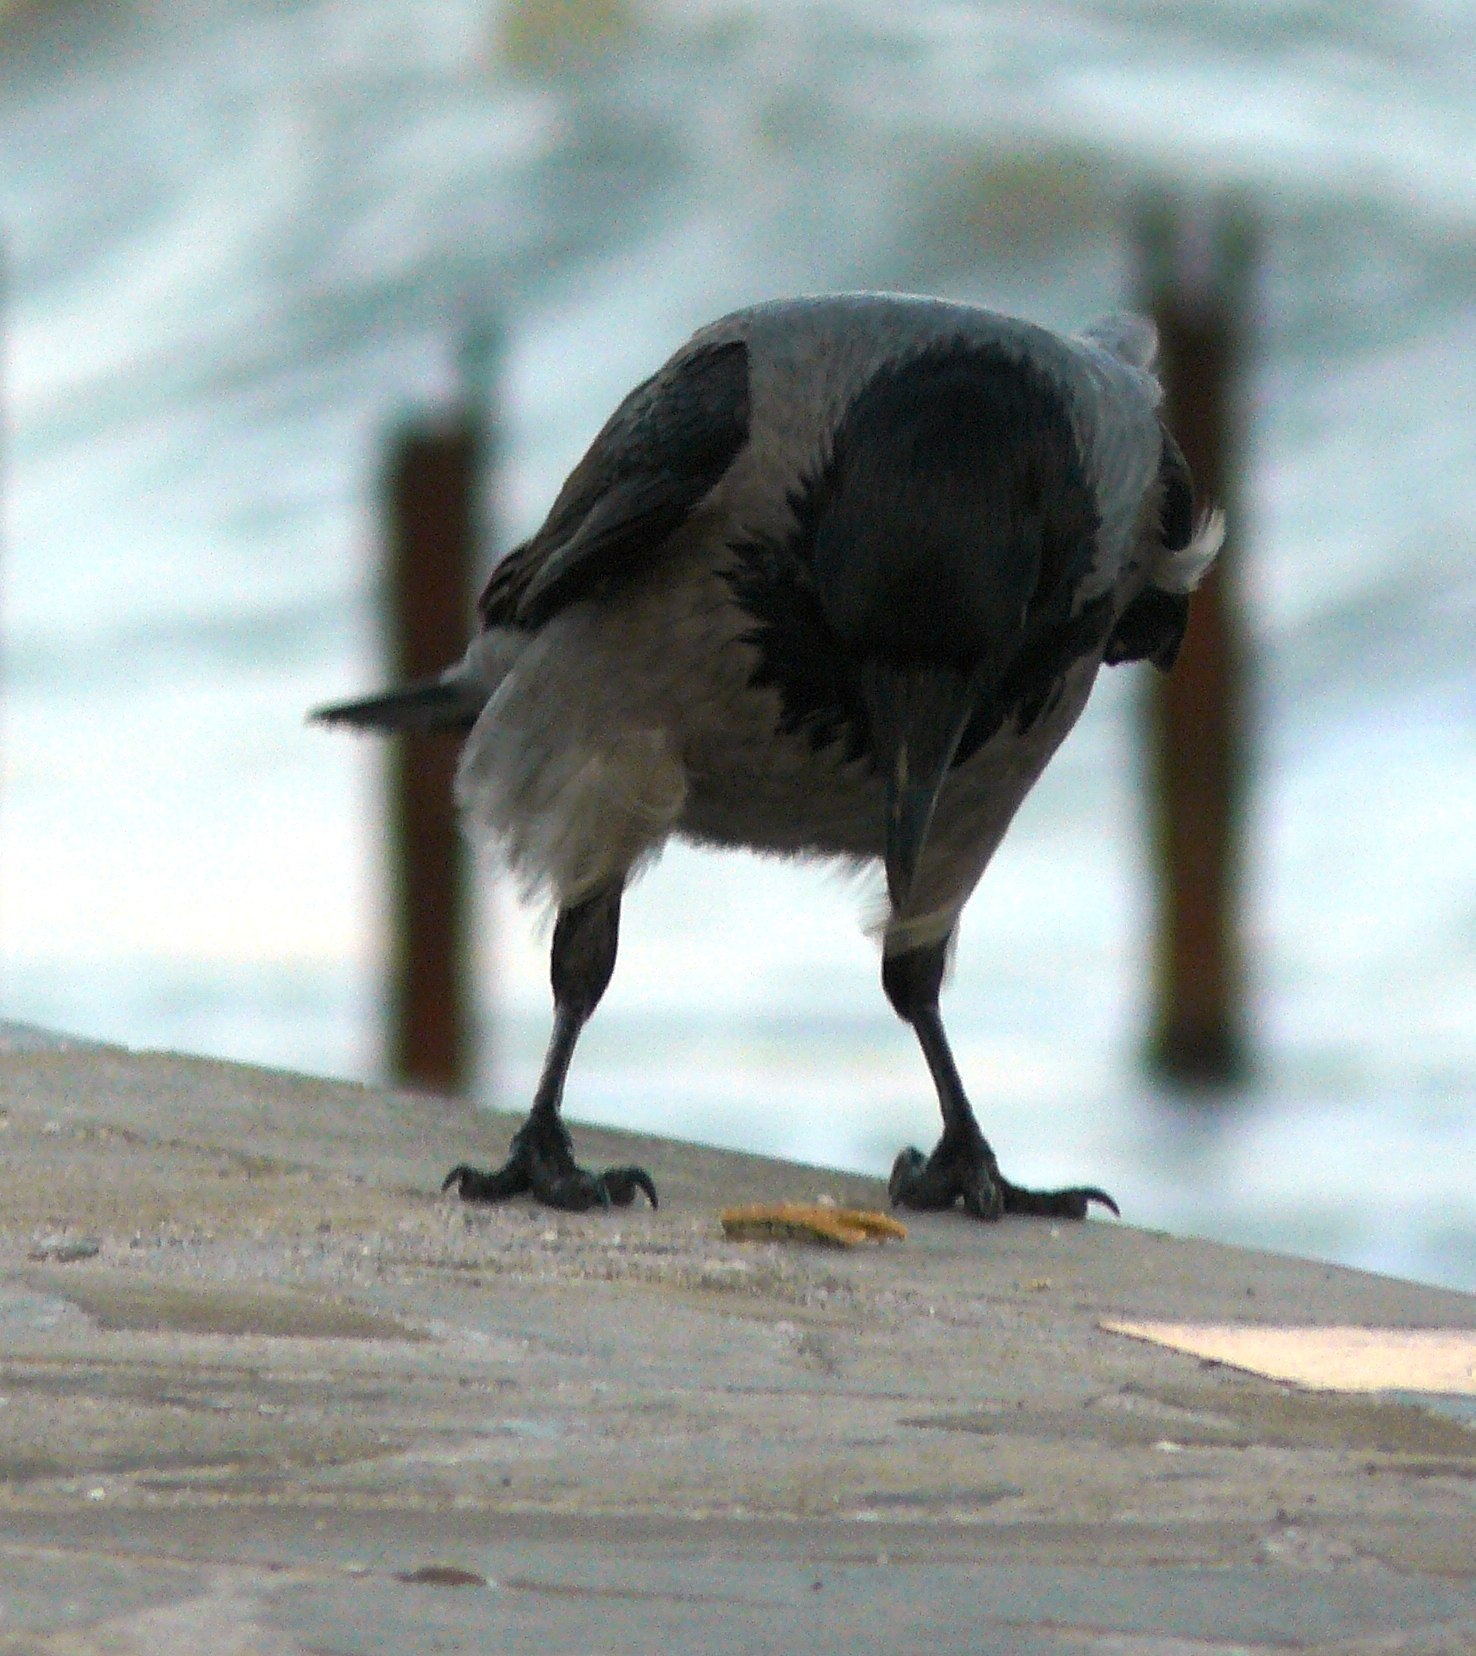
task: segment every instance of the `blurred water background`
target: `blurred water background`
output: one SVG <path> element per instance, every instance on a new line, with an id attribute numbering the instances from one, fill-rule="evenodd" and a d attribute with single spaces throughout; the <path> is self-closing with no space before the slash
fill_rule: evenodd
<path id="1" fill-rule="evenodd" d="M 0 4 L 1 638 L 0 1013 L 80 1033 L 363 1077 L 380 1071 L 381 823 L 376 749 L 304 728 L 306 707 L 381 679 L 374 488 L 387 428 L 450 397 L 467 331 L 496 324 L 500 449 L 492 493 L 500 542 L 529 531 L 608 408 L 701 320 L 755 297 L 852 285 L 945 291 L 1072 327 L 1132 295 L 1131 203 L 1147 184 L 1238 192 L 1263 226 L 1247 422 L 1246 601 L 1258 665 L 1249 888 L 1257 1079 L 1214 1111 L 1160 1092 L 1142 1073 L 1148 911 L 1134 676 L 1110 672 L 968 910 L 946 1013 L 984 1125 L 1015 1178 L 1103 1182 L 1133 1219 L 1476 1288 L 1476 111 L 1473 7 L 1458 0 L 1207 0 L 1191 6 L 1067 0 L 1045 6 L 788 0 L 275 0 Z M 576 1062 L 569 1114 L 883 1173 L 902 1142 L 933 1143 L 937 1114 L 920 1056 L 882 998 L 863 891 L 821 870 L 673 851 L 627 903 L 620 969 Z M 545 938 L 503 889 L 483 890 L 484 1097 L 521 1109 L 546 1037 Z"/>

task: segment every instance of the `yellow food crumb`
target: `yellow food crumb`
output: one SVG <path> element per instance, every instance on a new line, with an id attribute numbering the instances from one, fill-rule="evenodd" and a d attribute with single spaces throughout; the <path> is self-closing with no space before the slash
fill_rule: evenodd
<path id="1" fill-rule="evenodd" d="M 719 1216 L 725 1235 L 734 1240 L 771 1240 L 851 1247 L 870 1241 L 880 1243 L 892 1238 L 903 1239 L 907 1236 L 906 1226 L 882 1212 L 842 1208 L 831 1204 L 773 1203 L 749 1205 L 724 1209 Z"/>

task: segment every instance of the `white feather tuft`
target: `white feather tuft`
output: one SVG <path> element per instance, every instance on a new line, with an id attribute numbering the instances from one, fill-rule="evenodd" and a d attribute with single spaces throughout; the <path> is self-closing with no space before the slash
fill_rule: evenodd
<path id="1" fill-rule="evenodd" d="M 1081 338 L 1098 344 L 1127 365 L 1142 370 L 1151 369 L 1157 357 L 1159 340 L 1156 325 L 1146 317 L 1131 312 L 1117 312 L 1099 318 L 1082 330 Z"/>
<path id="2" fill-rule="evenodd" d="M 1159 568 L 1153 576 L 1153 586 L 1167 592 L 1186 595 L 1194 591 L 1210 568 L 1225 542 L 1226 522 L 1224 512 L 1217 508 L 1202 515 L 1188 543 L 1182 548 L 1165 555 Z"/>

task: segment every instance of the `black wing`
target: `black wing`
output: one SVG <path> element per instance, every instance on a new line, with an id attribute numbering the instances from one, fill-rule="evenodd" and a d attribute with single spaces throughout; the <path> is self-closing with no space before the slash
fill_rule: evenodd
<path id="1" fill-rule="evenodd" d="M 747 440 L 749 427 L 748 352 L 742 340 L 701 346 L 678 356 L 625 398 L 566 481 L 541 529 L 527 542 L 506 556 L 492 573 L 478 606 L 484 626 L 535 628 L 564 607 L 634 570 L 686 521 L 691 511 L 722 477 Z"/>

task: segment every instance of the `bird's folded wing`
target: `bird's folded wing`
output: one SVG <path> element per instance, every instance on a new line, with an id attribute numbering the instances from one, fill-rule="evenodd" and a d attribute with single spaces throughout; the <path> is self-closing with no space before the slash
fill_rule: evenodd
<path id="1" fill-rule="evenodd" d="M 484 626 L 537 627 L 560 609 L 638 568 L 684 521 L 723 476 L 748 437 L 748 352 L 742 341 L 729 340 L 682 353 L 622 402 L 564 485 L 542 529 L 495 568 L 479 604 Z"/>

